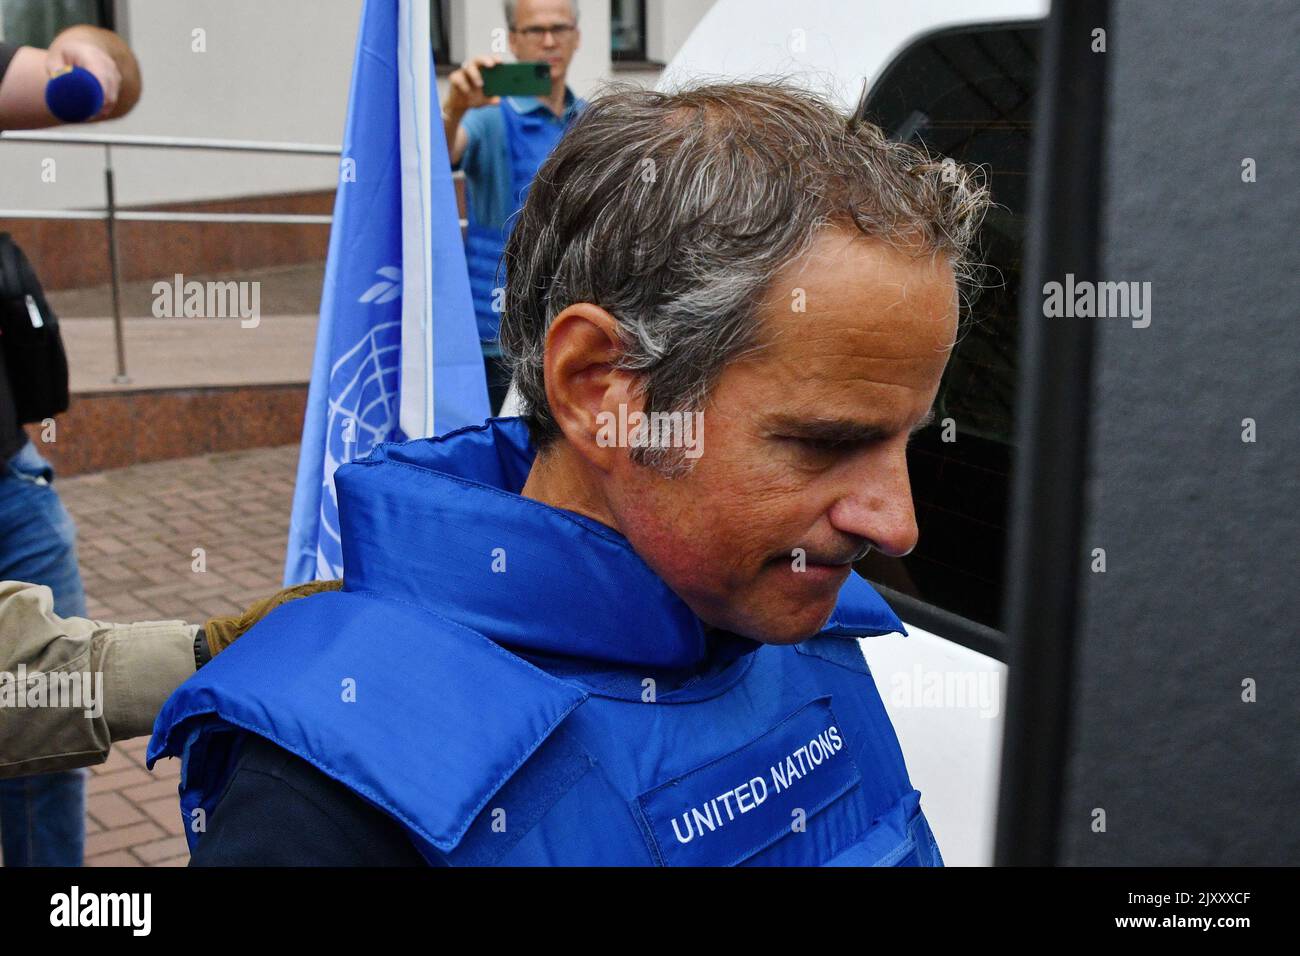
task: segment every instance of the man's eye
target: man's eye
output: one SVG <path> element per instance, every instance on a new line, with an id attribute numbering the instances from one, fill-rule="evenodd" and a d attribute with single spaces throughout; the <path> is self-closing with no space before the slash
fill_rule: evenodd
<path id="1" fill-rule="evenodd" d="M 830 439 L 799 436 L 782 436 L 785 441 L 793 443 L 811 452 L 822 454 L 829 454 L 849 450 L 855 446 L 854 442 L 838 439 Z"/>

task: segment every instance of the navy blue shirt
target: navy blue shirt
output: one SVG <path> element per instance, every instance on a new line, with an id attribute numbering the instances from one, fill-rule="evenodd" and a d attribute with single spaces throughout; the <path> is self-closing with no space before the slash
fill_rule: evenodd
<path id="1" fill-rule="evenodd" d="M 399 823 L 303 759 L 255 735 L 248 734 L 227 787 L 207 821 L 207 832 L 192 854 L 190 866 L 421 866 L 427 864 Z"/>

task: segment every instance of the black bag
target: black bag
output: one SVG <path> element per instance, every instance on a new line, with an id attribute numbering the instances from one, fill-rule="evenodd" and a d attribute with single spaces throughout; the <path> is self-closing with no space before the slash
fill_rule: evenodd
<path id="1" fill-rule="evenodd" d="M 67 410 L 69 402 L 67 361 L 56 318 L 45 299 L 42 288 L 26 256 L 7 233 L 0 233 L 0 343 L 18 423 L 40 422 Z"/>

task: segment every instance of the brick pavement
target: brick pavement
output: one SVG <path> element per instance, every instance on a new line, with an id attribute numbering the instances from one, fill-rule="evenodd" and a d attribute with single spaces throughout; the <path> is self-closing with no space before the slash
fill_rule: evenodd
<path id="1" fill-rule="evenodd" d="M 192 622 L 239 610 L 280 587 L 298 447 L 293 445 L 153 463 L 55 481 L 78 526 L 79 556 L 91 618 L 119 621 L 180 618 Z M 114 746 L 107 763 L 93 767 L 87 783 L 86 864 L 93 866 L 184 866 L 189 860 L 176 798 L 179 760 L 159 760 L 152 774 L 144 769 L 145 737 Z M 196 549 L 202 548 L 207 570 L 193 571 Z"/>

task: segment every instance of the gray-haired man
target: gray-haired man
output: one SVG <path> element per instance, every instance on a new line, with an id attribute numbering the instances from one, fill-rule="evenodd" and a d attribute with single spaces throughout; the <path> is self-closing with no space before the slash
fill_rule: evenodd
<path id="1" fill-rule="evenodd" d="M 918 539 L 904 456 L 910 432 L 926 421 L 957 332 L 960 278 L 987 196 L 962 167 L 944 166 L 807 94 L 776 83 L 739 83 L 667 93 L 622 90 L 594 100 L 541 169 L 506 249 L 510 271 L 501 341 L 519 384 L 525 414 L 433 439 L 386 447 L 337 473 L 346 570 L 343 591 L 297 600 L 267 618 L 179 689 L 161 713 L 149 755 L 184 754 L 183 812 L 206 826 L 189 834 L 195 864 L 941 864 L 942 860 L 856 638 L 900 630 L 901 623 L 851 567 L 871 549 L 903 555 Z"/>

